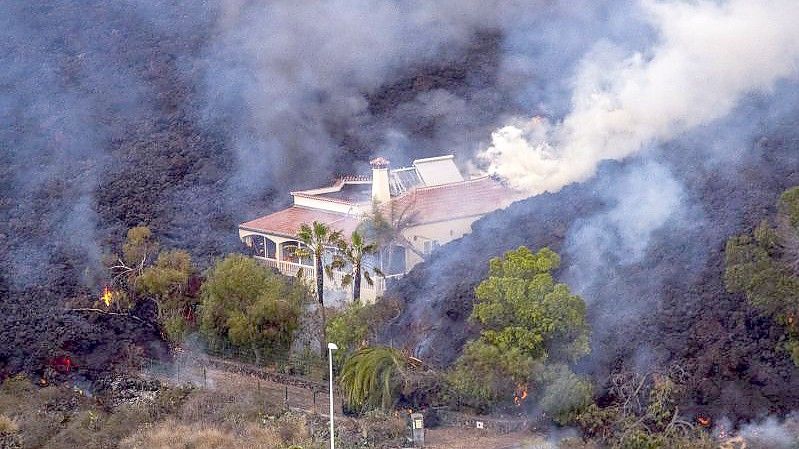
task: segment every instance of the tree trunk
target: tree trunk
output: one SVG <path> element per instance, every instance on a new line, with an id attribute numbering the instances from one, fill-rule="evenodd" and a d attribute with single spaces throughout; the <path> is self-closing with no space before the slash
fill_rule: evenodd
<path id="1" fill-rule="evenodd" d="M 261 366 L 261 355 L 256 343 L 253 341 L 251 344 L 251 348 L 253 352 L 255 359 L 255 365 L 259 367 Z"/>
<path id="2" fill-rule="evenodd" d="M 324 274 L 322 264 L 322 258 L 320 253 L 318 250 L 315 254 L 316 278 L 316 285 L 318 305 L 320 309 L 321 324 L 320 343 L 320 356 L 324 358 L 327 347 L 326 326 L 326 313 L 324 303 Z"/>
<path id="3" fill-rule="evenodd" d="M 353 277 L 354 275 L 353 284 L 353 302 L 356 303 L 360 302 L 361 286 L 361 264 L 357 262 L 354 266 L 354 270 Z"/>

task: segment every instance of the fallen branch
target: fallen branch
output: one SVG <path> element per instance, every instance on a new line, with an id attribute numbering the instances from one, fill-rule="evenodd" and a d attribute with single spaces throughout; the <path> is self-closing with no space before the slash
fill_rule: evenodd
<path id="1" fill-rule="evenodd" d="M 128 313 L 114 312 L 104 310 L 97 308 L 71 308 L 65 310 L 68 312 L 89 312 L 98 313 L 103 315 L 118 316 L 130 318 L 134 320 L 138 321 L 151 327 L 157 330 L 158 328 L 151 322 L 134 315 Z"/>

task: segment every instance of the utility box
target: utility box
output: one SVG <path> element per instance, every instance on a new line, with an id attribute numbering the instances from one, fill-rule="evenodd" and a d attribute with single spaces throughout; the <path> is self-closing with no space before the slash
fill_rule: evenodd
<path id="1" fill-rule="evenodd" d="M 422 413 L 412 413 L 410 416 L 411 418 L 412 438 L 414 447 L 419 448 L 424 448 L 424 438 L 425 434 L 424 421 L 424 417 Z"/>

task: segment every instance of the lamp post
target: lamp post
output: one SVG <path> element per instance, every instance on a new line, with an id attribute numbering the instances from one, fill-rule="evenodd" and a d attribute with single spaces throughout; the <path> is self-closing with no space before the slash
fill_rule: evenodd
<path id="1" fill-rule="evenodd" d="M 339 349 L 335 343 L 328 343 L 329 373 L 329 402 L 330 424 L 330 449 L 335 449 L 334 436 L 334 419 L 333 384 L 333 374 L 332 351 Z"/>

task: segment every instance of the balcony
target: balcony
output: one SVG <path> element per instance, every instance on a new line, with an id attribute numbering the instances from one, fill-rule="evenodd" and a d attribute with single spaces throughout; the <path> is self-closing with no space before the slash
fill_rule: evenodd
<path id="1" fill-rule="evenodd" d="M 315 289 L 315 266 L 309 265 L 259 256 L 253 256 L 267 266 L 276 269 L 286 276 L 296 277 L 301 270 L 303 274 L 302 277 L 309 287 Z M 372 276 L 373 285 L 369 285 L 367 281 L 363 278 L 361 284 L 361 301 L 368 303 L 373 303 L 385 292 L 387 282 L 402 277 L 402 274 L 396 274 L 385 276 Z M 335 296 L 352 302 L 352 285 L 346 287 L 342 287 L 342 280 L 348 273 L 333 270 L 332 277 L 325 275 L 325 290 L 331 292 Z"/>

